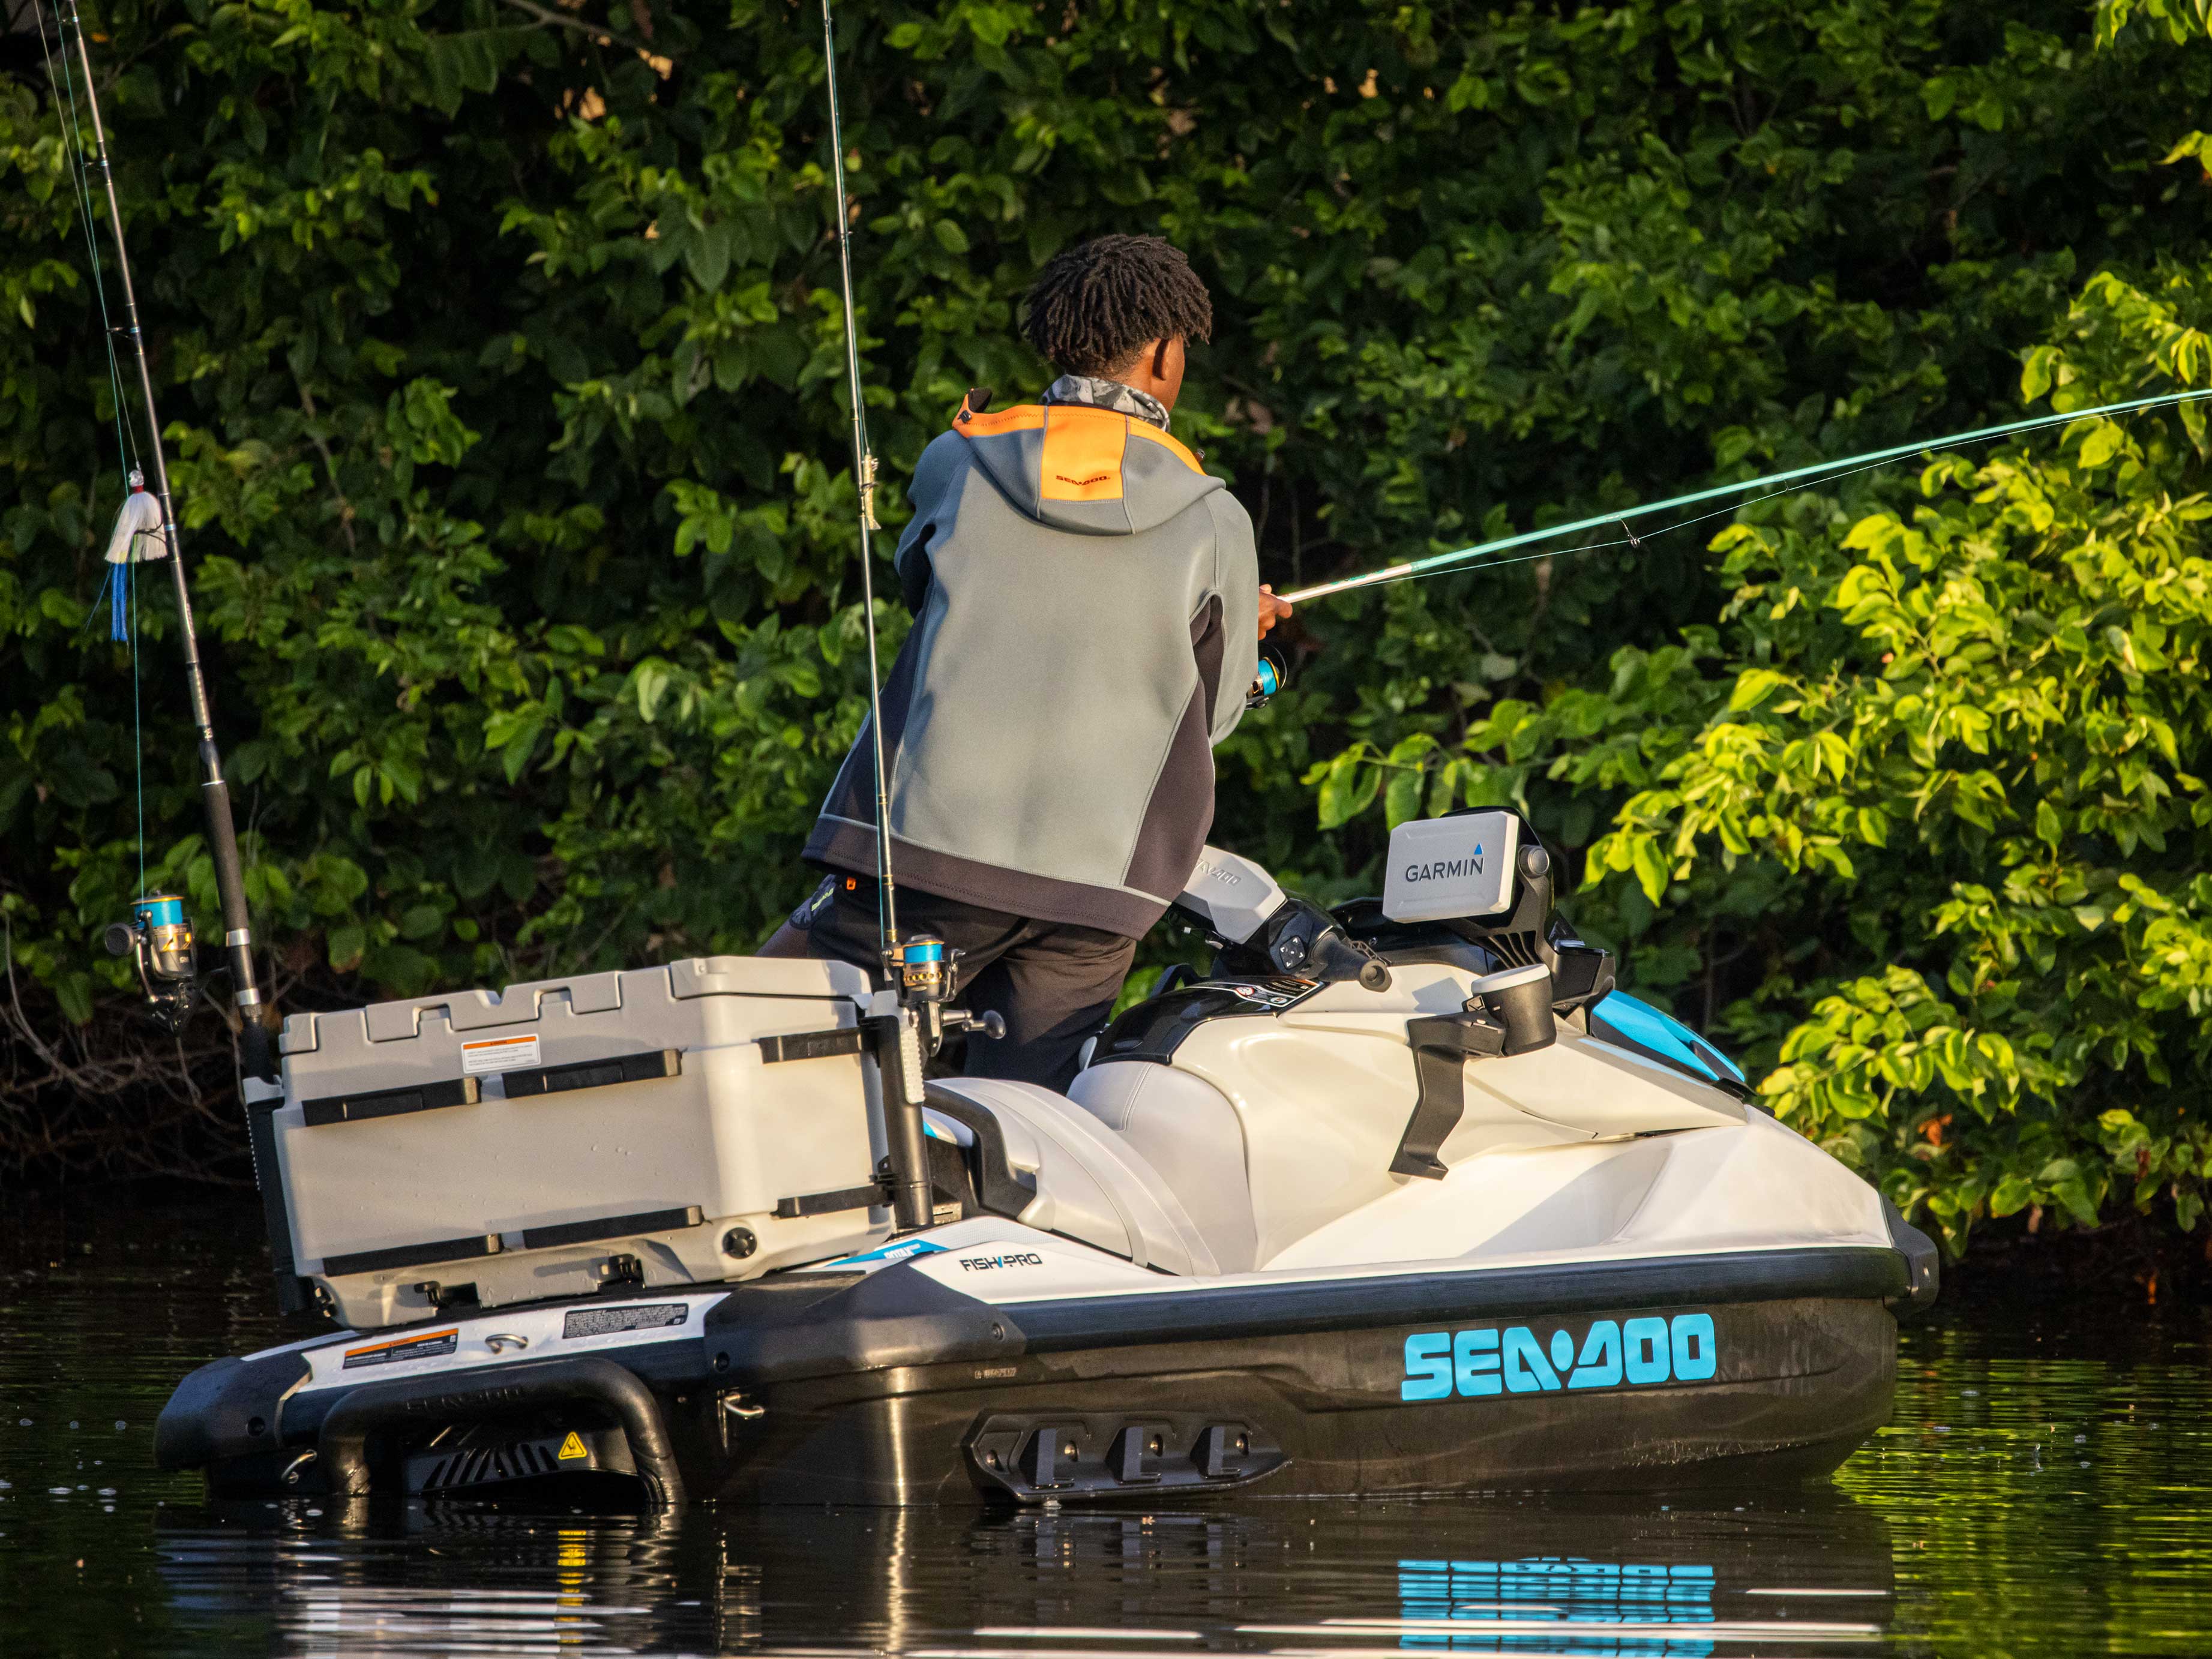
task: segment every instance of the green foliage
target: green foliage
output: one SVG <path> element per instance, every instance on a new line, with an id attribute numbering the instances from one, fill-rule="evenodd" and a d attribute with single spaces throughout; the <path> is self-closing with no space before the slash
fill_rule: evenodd
<path id="1" fill-rule="evenodd" d="M 1652 899 L 1704 863 L 1771 859 L 1847 915 L 1880 969 L 1836 978 L 1785 1039 L 1765 1090 L 1783 1115 L 1854 1161 L 1887 1170 L 1893 1197 L 1927 1206 L 1957 1237 L 1978 1216 L 2051 1206 L 2087 1225 L 2110 1200 L 2168 1203 L 2182 1225 L 2194 1224 L 2212 1169 L 2212 1122 L 2202 1119 L 2212 1025 L 2212 803 L 2196 767 L 2212 745 L 2212 574 L 2199 528 L 2212 513 L 2201 409 L 2182 415 L 2076 422 L 2058 443 L 1929 465 L 1916 510 L 1864 517 L 1841 535 L 1742 524 L 1717 538 L 1737 586 L 1730 656 L 1771 665 L 1745 669 L 1694 727 L 1678 727 L 1654 786 L 1632 795 L 1591 856 L 1591 871 L 1632 872 Z M 2106 272 L 2089 282 L 2056 341 L 2028 354 L 2022 390 L 2063 410 L 2212 380 L 2212 273 L 2191 270 L 2145 291 Z"/>
<path id="2" fill-rule="evenodd" d="M 1586 866 L 1597 896 L 1698 914 L 1747 878 L 1770 893 L 1764 977 L 1728 1015 L 1739 1030 L 1783 1033 L 1762 1089 L 1778 1114 L 1963 1239 L 1974 1220 L 2041 1206 L 2089 1226 L 2111 1206 L 2161 1206 L 2185 1229 L 2197 1224 L 2212 1176 L 2212 1121 L 2202 1116 L 2212 1040 L 2212 801 L 2194 766 L 2212 747 L 2212 562 L 2201 551 L 2212 490 L 2201 408 L 2117 422 L 2096 417 L 1978 462 L 1942 455 L 1921 471 L 1917 507 L 1850 518 L 1817 501 L 1746 517 L 1713 539 L 1733 589 L 1721 631 L 1691 630 L 1686 647 L 1620 653 L 1607 693 L 1563 689 L 1541 709 L 1502 701 L 1433 776 L 1480 766 L 1490 791 L 1525 800 L 1534 763 L 1578 795 L 1626 793 Z M 2063 410 L 2212 380 L 2212 271 L 2189 270 L 2144 290 L 2106 272 L 2089 281 L 2053 342 L 2027 353 L 2021 390 Z M 1331 766 L 1370 765 L 1357 746 Z"/>
<path id="3" fill-rule="evenodd" d="M 101 86 L 258 911 L 285 1000 L 368 997 L 752 945 L 805 890 L 794 853 L 864 702 L 817 11 L 762 0 L 544 7 L 514 0 L 116 0 L 95 14 Z M 969 384 L 1030 396 L 1045 378 L 1012 330 L 1018 295 L 1044 258 L 1091 233 L 1157 229 L 1190 250 L 1220 319 L 1176 418 L 1251 508 L 1279 587 L 2004 415 L 2030 398 L 2201 383 L 2208 194 L 2185 118 L 2212 91 L 2194 0 L 2031 0 L 2002 14 L 1942 0 L 1641 0 L 1601 8 L 1104 3 L 1071 10 L 975 0 L 860 6 L 840 12 L 869 409 L 896 527 L 901 480 Z M 2139 1196 L 2193 1224 L 2204 1156 L 2184 1103 L 2204 1076 L 2192 977 L 2205 958 L 2189 613 L 2201 422 L 2112 424 L 1934 468 L 1916 505 L 1884 474 L 1751 508 L 1708 550 L 1705 527 L 1302 606 L 1296 683 L 1223 749 L 1222 840 L 1325 897 L 1366 886 L 1389 823 L 1454 803 L 1518 802 L 1565 858 L 1596 872 L 1576 919 L 1621 948 L 1635 984 L 1778 1067 L 1775 1103 L 1954 1230 L 2014 1201 L 2080 1217 Z M 80 1045 L 125 1041 L 124 976 L 94 945 L 137 883 L 131 663 L 93 617 L 120 477 L 99 319 L 44 68 L 15 33 L 0 96 L 0 907 L 32 1025 L 88 1021 Z M 214 916 L 167 593 L 148 583 L 142 690 L 149 876 Z"/>

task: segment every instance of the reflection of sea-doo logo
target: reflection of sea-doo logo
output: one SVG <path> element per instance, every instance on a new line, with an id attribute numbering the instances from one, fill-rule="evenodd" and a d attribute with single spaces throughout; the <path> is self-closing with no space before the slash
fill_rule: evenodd
<path id="1" fill-rule="evenodd" d="M 1493 1651 L 1517 1638 L 1481 1638 L 1482 1623 L 1518 1612 L 1568 1620 L 1637 1623 L 1663 1618 L 1674 1623 L 1712 1622 L 1715 1569 L 1703 1563 L 1615 1562 L 1553 1555 L 1492 1561 L 1402 1559 L 1399 1562 L 1400 1616 L 1408 1619 L 1467 1621 L 1453 1627 L 1454 1651 L 1471 1626 L 1472 1640 Z M 1705 1642 L 1575 1643 L 1584 1650 L 1626 1653 L 1711 1652 L 1711 1644 Z"/>
<path id="2" fill-rule="evenodd" d="M 1423 864 L 1409 864 L 1405 869 L 1402 878 L 1408 882 L 1454 879 L 1484 874 L 1486 849 L 1479 843 L 1468 857 Z"/>
<path id="3" fill-rule="evenodd" d="M 1709 1314 L 1684 1315 L 1592 1322 L 1578 1347 L 1568 1329 L 1555 1329 L 1541 1345 L 1526 1325 L 1416 1334 L 1406 1339 L 1401 1400 L 1412 1401 L 1513 1394 L 1709 1380 L 1717 1371 L 1715 1323 Z"/>
<path id="4" fill-rule="evenodd" d="M 963 1269 L 969 1271 L 988 1271 L 1007 1267 L 1041 1267 L 1044 1265 L 1042 1255 L 1033 1252 L 1023 1253 L 1010 1253 L 991 1257 L 959 1258 Z"/>

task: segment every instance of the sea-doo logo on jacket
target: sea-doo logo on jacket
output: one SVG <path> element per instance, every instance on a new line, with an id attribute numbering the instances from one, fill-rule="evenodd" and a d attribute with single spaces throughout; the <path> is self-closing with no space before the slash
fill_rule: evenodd
<path id="1" fill-rule="evenodd" d="M 1527 1326 L 1474 1328 L 1459 1331 L 1419 1333 L 1406 1338 L 1401 1399 L 1410 1402 L 1468 1397 L 1706 1381 L 1717 1375 L 1718 1350 L 1712 1316 L 1698 1313 L 1593 1322 L 1578 1343 L 1568 1328 L 1553 1329 L 1543 1341 Z"/>
<path id="2" fill-rule="evenodd" d="M 960 1257 L 963 1269 L 971 1272 L 985 1272 L 1010 1267 L 1042 1267 L 1045 1261 L 1041 1255 L 1032 1252 L 1010 1252 L 989 1257 Z"/>

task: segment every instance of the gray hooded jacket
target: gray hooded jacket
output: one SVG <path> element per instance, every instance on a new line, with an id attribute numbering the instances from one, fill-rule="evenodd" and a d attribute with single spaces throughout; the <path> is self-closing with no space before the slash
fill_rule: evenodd
<path id="1" fill-rule="evenodd" d="M 1235 728 L 1256 665 L 1257 567 L 1250 520 L 1184 445 L 1145 422 L 1100 407 L 1054 404 L 963 416 L 923 453 L 910 495 L 915 514 L 899 543 L 896 569 L 916 621 L 888 677 L 882 697 L 896 876 L 901 884 L 994 910 L 1138 937 L 1155 924 L 1190 875 L 1213 818 L 1212 748 Z M 873 874 L 877 862 L 871 733 L 865 725 L 829 793 L 805 854 L 810 861 L 854 874 Z"/>

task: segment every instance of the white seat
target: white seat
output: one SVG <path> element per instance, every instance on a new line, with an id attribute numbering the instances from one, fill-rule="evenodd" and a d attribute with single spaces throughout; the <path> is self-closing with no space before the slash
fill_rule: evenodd
<path id="1" fill-rule="evenodd" d="M 1210 1084 L 1168 1066 L 1142 1061 L 1109 1061 L 1079 1072 L 1069 1091 L 1075 1103 L 1105 1125 L 1159 1172 L 1199 1231 L 1223 1273 L 1248 1273 L 1257 1266 L 1258 1236 L 1248 1173 L 1243 1127 L 1232 1103 Z"/>
<path id="2" fill-rule="evenodd" d="M 1194 1225 L 1174 1188 L 1131 1143 L 1067 1098 L 1033 1085 L 990 1079 L 943 1079 L 933 1085 L 988 1110 L 1001 1127 L 1010 1165 L 1035 1174 L 1038 1197 L 1017 1218 L 1025 1224 L 1072 1237 L 1126 1257 L 1135 1264 L 1179 1275 L 1213 1275 L 1224 1271 L 1203 1232 Z"/>

